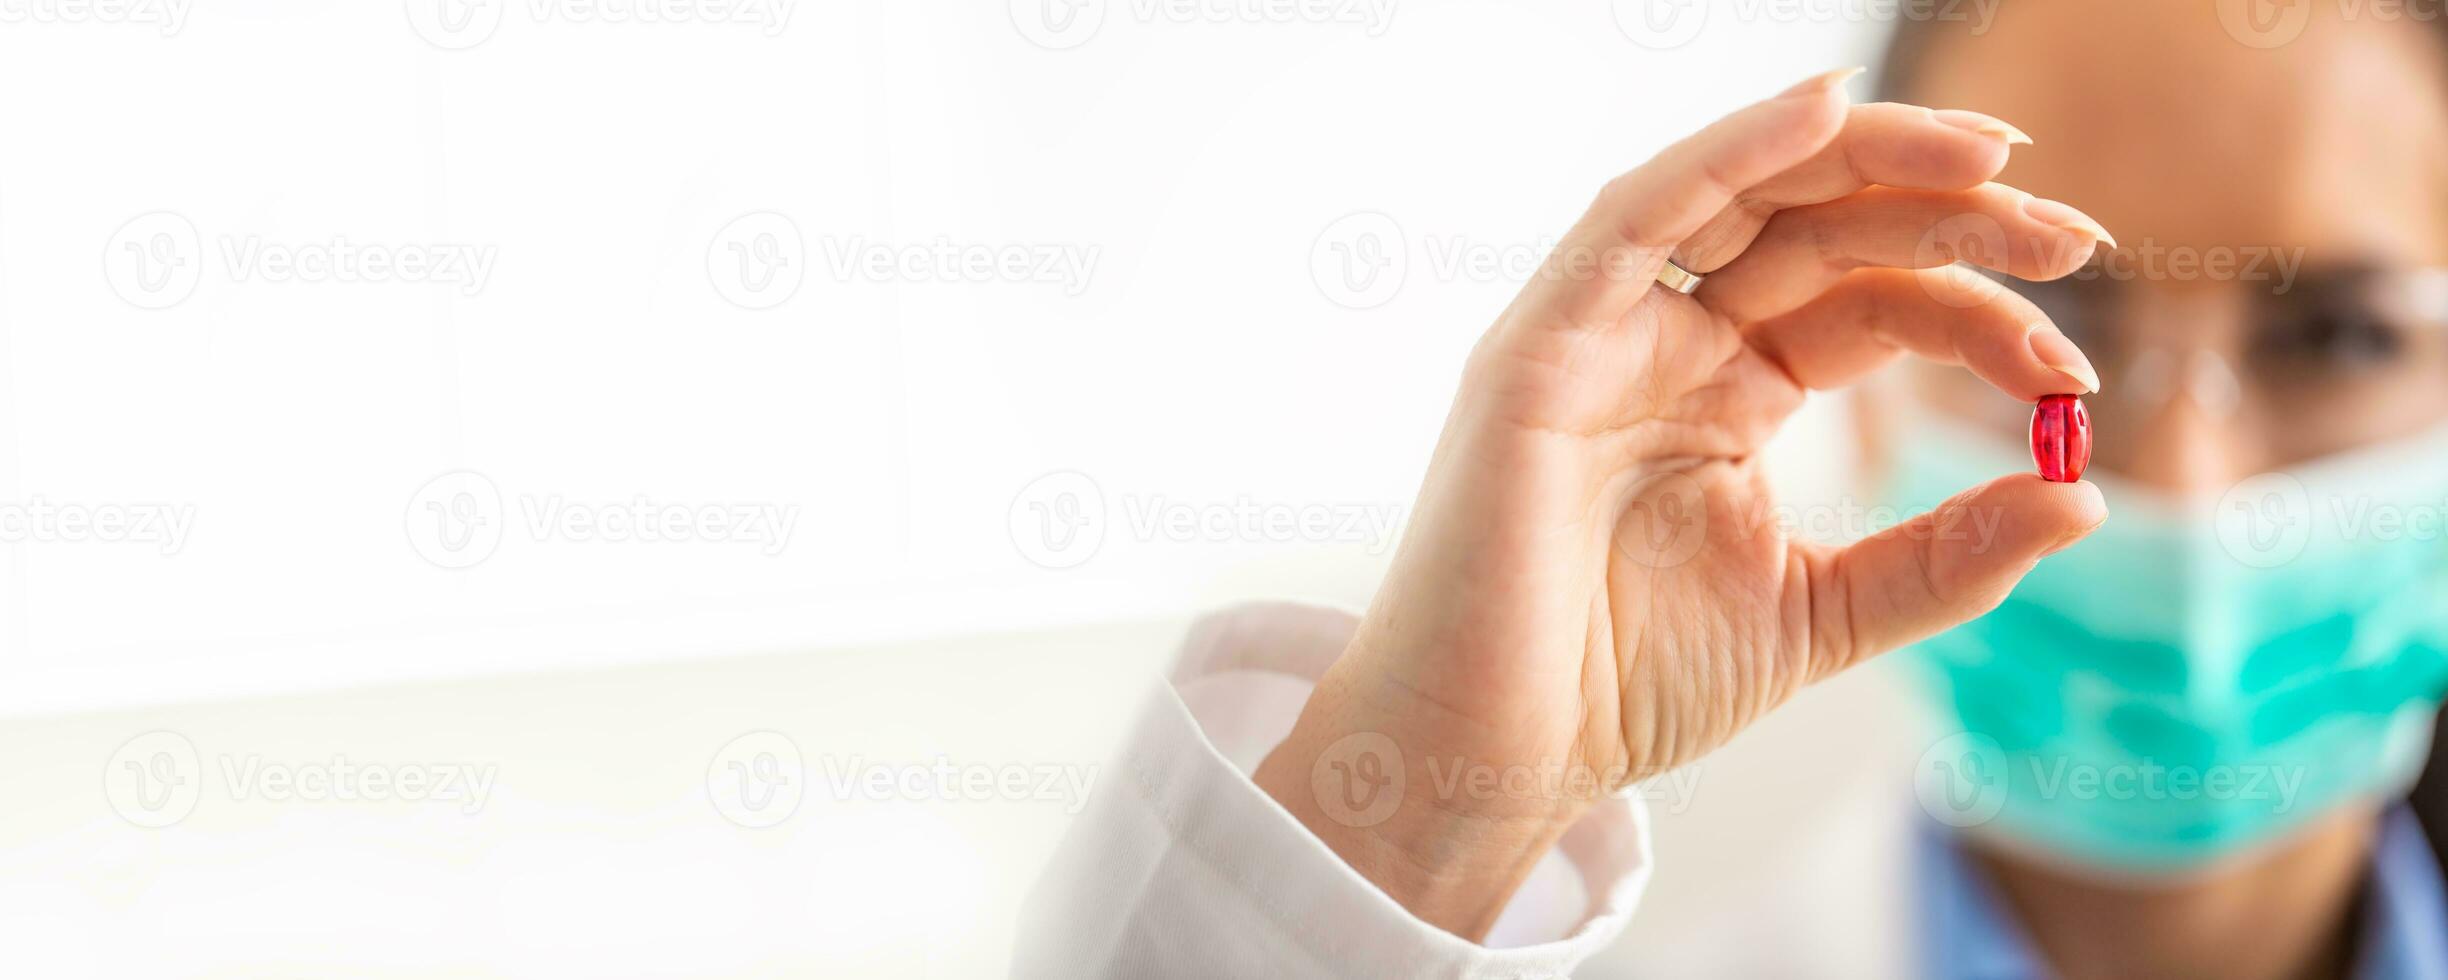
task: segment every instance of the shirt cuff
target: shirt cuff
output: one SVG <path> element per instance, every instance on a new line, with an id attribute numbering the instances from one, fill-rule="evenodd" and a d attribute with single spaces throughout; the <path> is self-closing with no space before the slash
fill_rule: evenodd
<path id="1" fill-rule="evenodd" d="M 1352 868 L 1247 777 L 1263 757 L 1288 734 L 1314 683 L 1343 650 L 1358 621 L 1342 611 L 1288 604 L 1249 605 L 1207 617 L 1193 626 L 1163 691 L 1151 698 L 1127 743 L 1116 788 L 1168 829 L 1174 842 L 1231 886 L 1217 901 L 1242 904 L 1268 927 L 1335 972 L 1383 975 L 1497 977 L 1564 975 L 1613 940 L 1625 926 L 1649 875 L 1648 816 L 1634 797 L 1604 801 L 1571 827 L 1513 896 L 1484 945 L 1470 942 L 1418 919 Z"/>

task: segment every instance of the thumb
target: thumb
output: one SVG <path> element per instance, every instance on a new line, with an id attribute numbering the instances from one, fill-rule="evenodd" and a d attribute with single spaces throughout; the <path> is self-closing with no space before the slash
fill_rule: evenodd
<path id="1" fill-rule="evenodd" d="M 1923 639 L 1991 611 L 2039 560 L 2084 538 L 2107 518 L 2099 488 L 2087 482 L 2053 483 L 2027 473 L 2005 476 L 1961 493 L 1926 514 L 1845 547 L 1801 546 L 1810 599 L 1811 681 L 1819 680 L 1887 650 Z"/>

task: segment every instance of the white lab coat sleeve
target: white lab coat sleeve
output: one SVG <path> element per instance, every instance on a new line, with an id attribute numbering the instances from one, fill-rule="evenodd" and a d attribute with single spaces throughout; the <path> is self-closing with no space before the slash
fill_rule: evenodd
<path id="1" fill-rule="evenodd" d="M 1485 944 L 1467 941 L 1418 919 L 1351 868 L 1246 775 L 1287 734 L 1313 683 L 1340 653 L 1356 623 L 1347 612 L 1274 603 L 1242 607 L 1208 617 L 1192 627 L 1168 680 L 1148 700 L 1021 913 L 1013 974 L 1018 977 L 1165 977 L 1182 976 L 1519 978 L 1567 975 L 1621 932 L 1648 878 L 1647 816 L 1636 799 L 1607 800 L 1574 825 L 1510 901 Z"/>

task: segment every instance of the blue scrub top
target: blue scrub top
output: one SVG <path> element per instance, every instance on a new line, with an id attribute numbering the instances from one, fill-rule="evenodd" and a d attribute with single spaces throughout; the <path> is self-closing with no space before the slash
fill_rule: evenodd
<path id="1" fill-rule="evenodd" d="M 1925 932 L 1921 945 L 1928 976 L 1936 980 L 2049 980 L 2050 974 L 1986 877 L 1961 849 L 1961 841 L 1946 828 L 1925 820 L 1916 844 L 1917 886 Z M 2357 980 L 2440 980 L 2448 977 L 2448 902 L 2439 863 L 2411 812 L 2401 804 L 2384 814 L 2364 898 L 2364 919 L 2352 976 Z"/>

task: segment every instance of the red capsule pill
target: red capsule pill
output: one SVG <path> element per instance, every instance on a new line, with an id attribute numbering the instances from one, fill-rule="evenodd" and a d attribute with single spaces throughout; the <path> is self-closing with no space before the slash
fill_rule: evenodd
<path id="1" fill-rule="evenodd" d="M 2086 407 L 2077 396 L 2065 394 L 2053 394 L 2042 397 L 2035 406 L 2030 425 L 2030 440 L 2032 453 L 2040 475 L 2046 480 L 2054 482 L 2075 482 L 2080 480 L 2088 464 L 2092 446 L 2091 426 Z"/>

